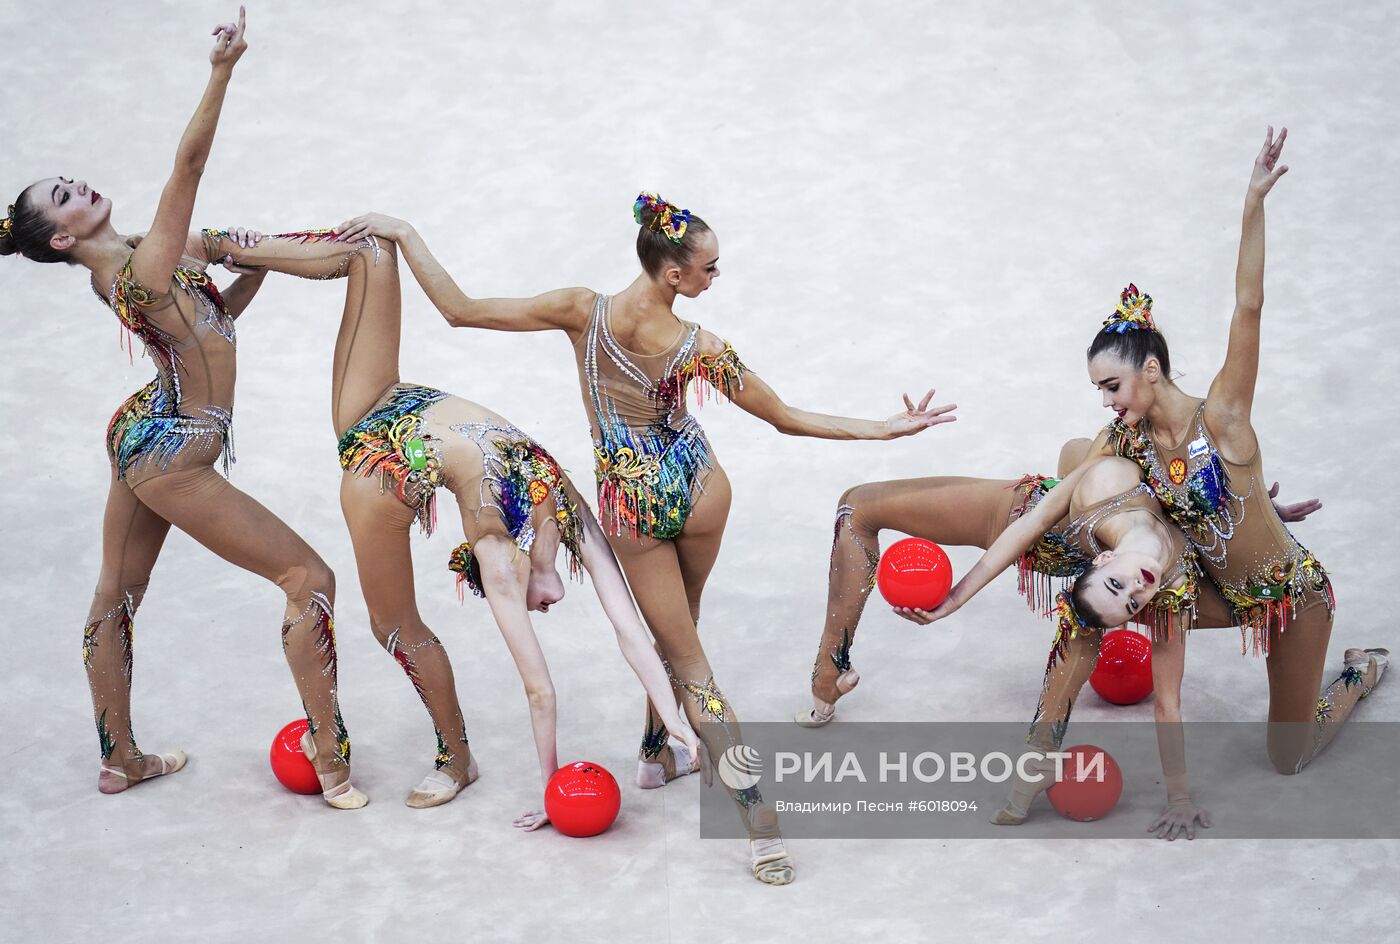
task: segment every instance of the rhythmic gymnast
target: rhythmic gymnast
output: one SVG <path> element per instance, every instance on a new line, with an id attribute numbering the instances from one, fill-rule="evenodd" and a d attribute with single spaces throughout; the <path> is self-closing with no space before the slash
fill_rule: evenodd
<path id="1" fill-rule="evenodd" d="M 337 702 L 337 665 L 333 625 L 334 575 L 307 543 L 271 512 L 214 471 L 222 455 L 225 473 L 233 457 L 230 437 L 235 379 L 235 321 L 257 292 L 262 276 L 243 275 L 222 295 L 204 270 L 210 261 L 188 224 L 234 66 L 247 48 L 243 9 L 237 22 L 215 27 L 210 82 L 181 140 L 150 231 L 142 238 L 119 235 L 111 224 L 112 202 L 81 180 L 48 177 L 25 188 L 0 224 L 0 254 L 18 253 L 37 262 L 79 264 L 90 272 L 92 288 L 143 346 L 156 367 L 157 377 L 125 402 L 112 419 L 106 436 L 112 474 L 104 516 L 102 569 L 83 633 L 82 654 L 90 685 L 101 753 L 100 792 L 117 794 L 135 783 L 182 769 L 187 759 L 182 752 L 143 754 L 134 737 L 130 709 L 133 621 L 172 523 L 224 559 L 272 581 L 287 597 L 280 637 L 311 727 L 302 744 L 315 766 L 327 803 L 346 810 L 363 806 L 368 799 L 350 783 L 350 744 Z M 196 589 L 195 601 L 210 604 Z"/>
<path id="2" fill-rule="evenodd" d="M 1275 140 L 1271 127 L 1255 163 L 1246 197 L 1236 281 L 1236 302 L 1226 359 L 1205 400 L 1189 397 L 1171 381 L 1169 350 L 1151 315 L 1152 299 L 1130 285 L 1088 350 L 1089 375 L 1117 416 L 1088 450 L 1090 457 L 1110 454 L 1135 463 L 1145 488 L 1184 534 L 1242 637 L 1242 649 L 1266 655 L 1270 690 L 1268 757 L 1280 773 L 1297 774 L 1331 742 L 1359 702 L 1378 685 L 1389 662 L 1385 648 L 1347 648 L 1342 671 L 1319 695 L 1335 602 L 1329 579 L 1321 564 L 1288 531 L 1265 490 L 1259 444 L 1249 420 L 1258 365 L 1264 259 L 1264 198 L 1288 168 L 1278 163 L 1287 129 Z M 1191 836 L 1196 822 L 1210 823 L 1184 789 L 1184 768 L 1177 784 L 1169 773 L 1168 826 L 1184 827 Z M 969 573 L 944 604 L 928 615 L 917 610 L 904 614 L 921 623 L 944 617 L 989 579 L 985 572 L 1000 560 L 989 551 L 983 573 Z M 1068 616 L 1078 625 L 1114 626 L 1117 612 L 1081 598 L 1070 603 Z M 1178 678 L 1186 636 L 1169 658 Z"/>
<path id="3" fill-rule="evenodd" d="M 1204 399 L 1188 395 L 1171 380 L 1168 345 L 1151 317 L 1151 298 L 1128 288 L 1117 313 L 1095 336 L 1088 351 L 1088 375 L 1116 416 L 1091 447 L 1090 455 L 1111 454 L 1132 459 L 1169 516 L 1191 538 L 1205 571 L 1226 599 L 1246 644 L 1266 656 L 1270 696 L 1267 752 L 1279 773 L 1298 773 L 1328 744 L 1359 701 L 1376 687 L 1388 666 L 1388 649 L 1348 648 L 1342 674 L 1319 694 L 1336 605 L 1331 584 L 1322 563 L 1292 536 L 1266 498 L 1260 444 L 1250 421 L 1259 365 L 1265 255 L 1265 198 L 1288 168 L 1278 162 L 1288 131 L 1269 128 L 1252 170 L 1245 201 L 1236 276 L 1236 299 L 1224 362 Z"/>
<path id="4" fill-rule="evenodd" d="M 880 531 L 894 530 L 930 540 L 941 545 L 990 548 L 1006 529 L 1039 504 L 1058 479 L 1041 475 L 1025 475 L 1020 480 L 946 476 L 868 483 L 849 488 L 841 497 L 835 521 L 823 632 L 811 674 L 812 703 L 797 710 L 794 720 L 805 727 L 821 727 L 834 719 L 837 701 L 861 681 L 851 659 L 858 625 L 877 576 Z M 1043 533 L 1018 559 L 1019 585 L 1033 609 L 1046 610 L 1053 601 L 1052 582 L 1075 577 L 1088 563 L 1064 536 L 1066 520 L 1047 521 Z M 1086 438 L 1066 442 L 1058 464 L 1058 474 L 1065 477 L 1083 461 L 1091 443 Z M 1310 500 L 1277 507 L 1286 520 L 1301 521 L 1321 504 Z M 1212 610 L 1210 614 L 1223 620 L 1209 625 L 1228 626 L 1224 609 Z M 1097 591 L 1086 587 L 1085 597 L 1092 600 Z M 1269 495 L 1278 495 L 1277 482 Z"/>
<path id="5" fill-rule="evenodd" d="M 730 504 L 730 485 L 686 401 L 687 388 L 694 382 L 697 398 L 713 392 L 789 434 L 834 439 L 892 439 L 952 420 L 953 406 L 928 407 L 932 390 L 917 407 L 905 396 L 906 410 L 882 422 L 815 414 L 788 406 L 716 336 L 676 317 L 671 309 L 678 294 L 694 299 L 719 276 L 717 237 L 702 219 L 651 194 L 642 194 L 633 206 L 642 273 L 623 291 L 611 297 L 582 288 L 563 289 L 528 299 L 471 299 L 463 293 L 408 223 L 378 214 L 365 215 L 343 225 L 345 239 L 373 235 L 395 240 L 427 295 L 453 326 L 517 330 L 563 330 L 573 343 L 584 402 L 592 428 L 600 519 L 692 722 L 711 758 L 742 740 L 735 710 L 718 685 L 696 631 L 703 588 L 718 553 Z M 795 875 L 772 808 L 752 789 L 731 791 L 751 840 L 751 871 L 762 883 L 787 884 Z M 667 728 L 654 703 L 648 705 L 638 771 L 639 785 L 657 788 L 685 770 L 685 760 L 667 742 Z"/>
<path id="6" fill-rule="evenodd" d="M 436 527 L 436 491 L 443 486 L 455 496 L 467 540 L 453 551 L 448 562 L 461 587 L 485 598 L 522 677 L 528 701 L 543 787 L 557 768 L 555 688 L 528 613 L 547 611 L 564 597 L 564 585 L 554 565 L 562 545 L 572 575 L 587 569 L 626 659 L 681 740 L 686 758 L 699 758 L 695 732 L 680 714 L 663 666 L 636 611 L 617 562 L 587 506 L 557 462 L 533 439 L 490 409 L 433 388 L 403 382 L 400 377 L 401 299 L 395 244 L 370 236 L 341 240 L 333 230 L 311 230 L 266 237 L 208 230 L 203 233 L 206 255 L 245 271 L 275 271 L 310 279 L 348 278 L 347 295 L 332 366 L 333 418 L 343 473 L 339 497 L 356 555 L 358 573 L 376 638 L 401 666 L 429 713 L 436 737 L 434 767 L 406 797 L 409 807 L 426 808 L 449 802 L 476 779 L 479 770 L 470 750 L 450 660 L 440 639 L 426 625 L 417 608 L 409 536 L 415 521 L 427 535 Z M 541 808 L 516 818 L 516 826 L 533 830 L 549 822 Z"/>

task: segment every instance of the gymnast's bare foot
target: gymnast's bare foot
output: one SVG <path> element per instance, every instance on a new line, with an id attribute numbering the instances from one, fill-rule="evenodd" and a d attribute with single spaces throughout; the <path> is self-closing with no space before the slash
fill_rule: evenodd
<path id="1" fill-rule="evenodd" d="M 185 766 L 188 757 L 182 752 L 176 751 L 171 753 L 139 755 L 130 759 L 122 765 L 105 765 L 100 768 L 98 788 L 101 793 L 114 794 L 122 792 L 139 782 L 179 771 Z"/>
<path id="2" fill-rule="evenodd" d="M 836 707 L 834 703 L 825 702 L 813 695 L 813 707 L 800 709 L 794 717 L 794 721 L 800 726 L 811 728 L 824 726 L 834 719 Z M 853 669 L 848 669 L 836 678 L 836 685 L 839 695 L 843 696 L 856 687 L 860 680 L 858 673 Z"/>

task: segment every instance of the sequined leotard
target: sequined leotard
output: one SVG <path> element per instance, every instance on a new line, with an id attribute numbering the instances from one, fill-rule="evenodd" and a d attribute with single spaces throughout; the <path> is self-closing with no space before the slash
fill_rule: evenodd
<path id="1" fill-rule="evenodd" d="M 490 510 L 518 549 L 528 553 L 536 534 L 532 519 L 535 507 L 550 500 L 572 576 L 579 575 L 583 526 L 578 505 L 569 497 L 566 476 L 557 462 L 535 440 L 487 409 L 439 390 L 405 382 L 393 386 L 361 420 L 347 430 L 339 441 L 340 464 L 347 473 L 378 478 L 382 489 L 392 491 L 414 514 L 424 532 L 430 534 L 436 525 L 435 498 L 437 488 L 443 485 L 455 493 L 463 510 L 477 515 Z M 453 550 L 447 567 L 458 575 L 458 586 L 483 596 L 480 571 L 468 541 Z"/>
<path id="2" fill-rule="evenodd" d="M 230 435 L 236 367 L 235 327 L 217 287 L 202 270 L 183 263 L 202 264 L 186 256 L 173 273 L 170 290 L 161 293 L 137 283 L 128 257 L 105 296 L 97 293 L 119 318 L 127 332 L 127 338 L 139 337 L 156 368 L 156 378 L 121 404 L 107 427 L 107 448 L 117 476 L 132 485 L 186 463 L 207 464 L 223 455 L 225 474 L 233 458 Z"/>
<path id="3" fill-rule="evenodd" d="M 1058 749 L 1065 736 L 1073 707 L 1097 660 L 1104 628 L 1084 626 L 1071 602 L 1069 591 L 1060 591 L 1050 612 L 1057 624 L 1047 661 L 1041 692 L 1026 741 L 1045 749 Z M 1200 584 L 1196 553 L 1180 529 L 1167 524 L 1164 529 L 1173 563 L 1161 575 L 1162 587 L 1136 617 L 1160 638 L 1179 628 L 1189 628 L 1193 621 Z M 1146 484 L 1141 484 L 1110 498 L 1079 508 L 1071 499 L 1070 520 L 1059 532 L 1076 555 L 1087 563 L 1103 550 L 1096 537 L 1096 530 L 1113 517 L 1135 510 L 1156 511 L 1156 502 Z"/>
<path id="4" fill-rule="evenodd" d="M 1177 629 L 1190 629 L 1194 623 L 1201 571 L 1197 552 L 1180 528 L 1162 521 L 1162 530 L 1169 543 L 1171 563 L 1160 576 L 1160 588 L 1134 619 L 1150 628 L 1158 639 Z M 1061 533 L 1087 563 L 1104 549 L 1097 540 L 1096 531 L 1109 519 L 1131 511 L 1147 511 L 1160 519 L 1156 500 L 1145 482 L 1120 494 L 1081 508 L 1071 499 L 1071 519 Z"/>
<path id="5" fill-rule="evenodd" d="M 1253 636 L 1254 651 L 1267 651 L 1270 630 L 1285 628 L 1289 619 L 1312 607 L 1326 606 L 1330 614 L 1335 602 L 1325 569 L 1287 530 L 1273 506 L 1263 479 L 1261 451 L 1257 449 L 1247 464 L 1230 463 L 1219 451 L 1204 422 L 1205 401 L 1201 402 L 1182 441 L 1173 447 L 1159 442 L 1146 417 L 1134 429 L 1117 420 L 1108 427 L 1109 442 L 1116 454 L 1131 459 L 1141 467 L 1145 481 L 1174 522 L 1184 530 L 1199 553 L 1201 564 L 1231 606 L 1236 624 Z"/>
<path id="6" fill-rule="evenodd" d="M 1063 583 L 1083 571 L 1092 556 L 1086 557 L 1081 549 L 1068 539 L 1064 529 L 1071 523 L 1065 518 L 1044 534 L 1017 561 L 1018 589 L 1033 609 L 1043 610 L 1050 605 L 1052 597 L 1052 583 L 1057 580 Z M 1050 489 L 1058 485 L 1059 479 L 1040 475 L 1027 474 L 1007 488 L 1015 494 L 1009 514 L 997 520 L 984 543 L 988 548 L 1004 530 L 1038 505 Z M 871 576 L 873 589 L 874 572 L 872 568 Z"/>
<path id="7" fill-rule="evenodd" d="M 599 518 L 610 533 L 666 539 L 679 535 L 710 467 L 710 447 L 699 422 L 690 414 L 686 401 L 687 386 L 694 380 L 698 402 L 711 391 L 723 399 L 742 386 L 744 366 L 728 343 L 718 354 L 702 354 L 696 349 L 700 326 L 685 322 L 673 343 L 665 350 L 649 356 L 628 351 L 613 337 L 608 324 L 609 296 L 598 295 L 588 329 L 574 345 L 583 397 L 590 419 L 599 492 Z"/>

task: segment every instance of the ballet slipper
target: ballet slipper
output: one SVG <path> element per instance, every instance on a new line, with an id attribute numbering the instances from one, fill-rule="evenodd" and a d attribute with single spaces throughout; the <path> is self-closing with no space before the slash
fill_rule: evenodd
<path id="1" fill-rule="evenodd" d="M 835 718 L 835 705 L 823 702 L 817 702 L 822 708 L 813 708 L 805 707 L 798 710 L 794 715 L 793 719 L 796 724 L 805 728 L 820 728 L 830 723 Z"/>
<path id="2" fill-rule="evenodd" d="M 999 826 L 1015 826 L 1023 824 L 1028 818 L 1030 808 L 1036 797 L 1050 788 L 1055 782 L 1056 766 L 1054 760 L 1044 755 L 1032 761 L 1026 773 L 1034 773 L 1039 775 L 1039 780 L 1033 781 L 1017 777 L 1013 785 L 1011 793 L 1003 807 L 992 815 L 988 821 Z"/>
<path id="3" fill-rule="evenodd" d="M 100 767 L 99 778 L 99 791 L 108 795 L 123 792 L 134 784 L 179 771 L 187 764 L 187 756 L 181 750 L 169 753 L 150 755 L 143 755 L 143 759 L 153 757 L 157 759 L 160 766 L 158 771 L 146 773 L 133 782 L 123 768 L 104 765 Z"/>
<path id="4" fill-rule="evenodd" d="M 691 757 L 688 750 L 682 744 L 669 744 L 672 754 L 672 763 L 669 776 L 665 762 L 639 760 L 636 778 L 637 786 L 642 789 L 656 789 L 675 779 L 694 773 L 700 768 Z"/>
<path id="5" fill-rule="evenodd" d="M 1018 812 L 1008 803 L 1005 807 L 995 813 L 988 821 L 994 825 L 1003 826 L 1017 826 L 1025 823 L 1029 816 L 1029 812 Z"/>
<path id="6" fill-rule="evenodd" d="M 756 879 L 766 884 L 778 886 L 791 883 L 795 877 L 795 868 L 780 838 L 750 840 L 752 860 L 750 869 Z M 760 848 L 766 851 L 760 852 Z"/>
<path id="7" fill-rule="evenodd" d="M 363 808 L 369 801 L 367 795 L 355 788 L 348 779 L 330 787 L 326 787 L 326 778 L 330 775 L 322 775 L 318 769 L 317 776 L 323 789 L 322 796 L 326 803 L 337 809 L 349 810 Z M 317 749 L 309 729 L 301 738 L 300 745 L 306 757 L 313 765 L 317 754 Z"/>
<path id="8" fill-rule="evenodd" d="M 836 704 L 822 701 L 814 696 L 813 700 L 816 707 L 799 709 L 794 716 L 794 722 L 803 728 L 819 728 L 828 724 L 835 718 Z M 860 680 L 858 673 L 851 669 L 838 676 L 836 684 L 839 695 L 845 695 L 857 686 Z"/>
<path id="9" fill-rule="evenodd" d="M 470 757 L 465 782 L 459 783 L 439 770 L 432 771 L 410 792 L 405 801 L 408 807 L 416 809 L 424 809 L 443 805 L 455 798 L 459 793 L 478 779 L 479 772 L 475 757 Z"/>
<path id="10" fill-rule="evenodd" d="M 1346 649 L 1344 656 L 1344 664 L 1348 667 L 1357 668 L 1364 672 L 1369 668 L 1373 659 L 1376 667 L 1375 680 L 1370 686 L 1363 689 L 1360 697 L 1365 698 L 1378 686 L 1388 666 L 1390 653 L 1388 649 L 1379 647 L 1363 649 L 1356 647 Z"/>

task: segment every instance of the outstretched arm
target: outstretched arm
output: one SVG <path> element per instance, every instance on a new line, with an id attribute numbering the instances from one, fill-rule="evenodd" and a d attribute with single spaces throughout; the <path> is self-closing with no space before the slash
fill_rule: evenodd
<path id="1" fill-rule="evenodd" d="M 238 23 L 219 24 L 214 30 L 215 44 L 210 54 L 211 74 L 202 99 L 178 146 L 174 169 L 162 193 L 151 229 L 132 255 L 132 274 L 137 281 L 150 286 L 163 286 L 169 282 L 185 250 L 196 193 L 211 147 L 226 91 L 234 66 L 247 47 L 244 37 L 246 21 L 245 11 L 240 7 Z"/>
<path id="2" fill-rule="evenodd" d="M 678 710 L 676 698 L 664 668 L 638 613 L 619 566 L 602 530 L 590 513 L 585 511 L 584 540 L 581 545 L 582 562 L 592 580 L 599 600 L 616 633 L 619 648 L 641 683 L 666 728 L 684 744 L 690 757 L 698 760 L 700 756 L 697 736 L 684 715 Z"/>
<path id="3" fill-rule="evenodd" d="M 1212 383 L 1207 400 L 1207 421 L 1227 451 L 1248 455 L 1255 450 L 1254 436 L 1249 423 L 1258 370 L 1265 256 L 1265 197 L 1289 167 L 1278 162 L 1288 131 L 1282 128 L 1276 140 L 1271 126 L 1255 161 L 1245 200 L 1236 275 L 1236 303 L 1232 319 L 1225 363 Z"/>
<path id="4" fill-rule="evenodd" d="M 563 289 L 524 299 L 478 299 L 467 296 L 433 255 L 416 229 L 405 221 L 382 214 L 369 213 L 344 222 L 337 229 L 341 241 L 350 241 L 370 235 L 394 240 L 422 289 L 450 325 L 512 331 L 566 330 L 573 339 L 584 331 L 594 295 L 591 291 L 581 288 Z"/>
<path id="5" fill-rule="evenodd" d="M 1154 642 L 1152 648 L 1152 662 L 1154 710 L 1160 759 L 1167 789 L 1167 802 L 1161 813 L 1147 826 L 1147 831 L 1156 833 L 1162 839 L 1173 840 L 1179 836 L 1194 840 L 1197 825 L 1208 828 L 1211 824 L 1209 814 L 1196 806 L 1189 787 L 1186 768 L 1184 734 L 1180 705 L 1181 682 L 1184 672 L 1184 654 L 1187 632 L 1177 625 L 1170 639 L 1164 642 Z"/>
<path id="6" fill-rule="evenodd" d="M 246 310 L 261 287 L 268 270 L 264 268 L 239 265 L 230 253 L 222 258 L 208 261 L 221 263 L 227 270 L 239 276 L 233 283 L 221 292 L 227 313 L 235 320 Z M 261 232 L 239 228 L 233 228 L 228 231 L 231 239 L 240 246 L 253 247 L 264 237 Z M 191 244 L 203 245 L 202 233 L 193 233 L 191 237 Z"/>
<path id="7" fill-rule="evenodd" d="M 1054 487 L 1050 489 L 1034 507 L 1006 529 L 954 586 L 945 600 L 933 612 L 896 606 L 895 613 L 911 621 L 925 625 L 946 617 L 955 612 L 1023 554 L 1043 535 L 1068 513 L 1072 493 L 1089 466 L 1082 465 Z"/>
<path id="8" fill-rule="evenodd" d="M 904 399 L 906 410 L 884 420 L 865 420 L 806 411 L 788 405 L 760 376 L 747 370 L 729 392 L 732 401 L 742 409 L 767 422 L 780 432 L 788 435 L 837 440 L 887 440 L 915 434 L 932 426 L 956 421 L 952 413 L 957 404 L 929 407 L 934 391 L 930 390 L 916 407 L 906 393 Z M 724 346 L 711 334 L 708 338 L 711 346 Z"/>

